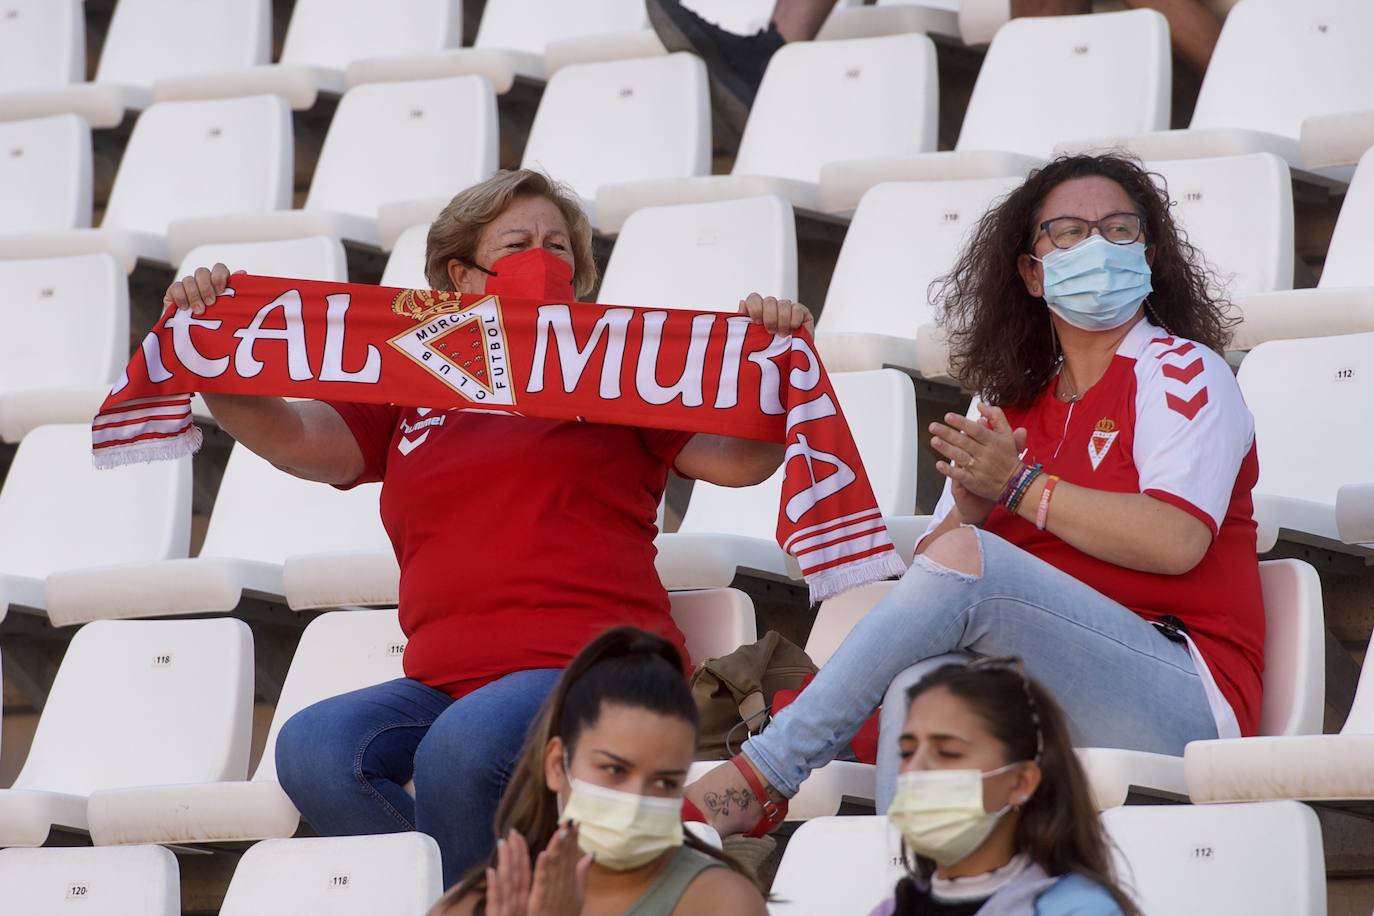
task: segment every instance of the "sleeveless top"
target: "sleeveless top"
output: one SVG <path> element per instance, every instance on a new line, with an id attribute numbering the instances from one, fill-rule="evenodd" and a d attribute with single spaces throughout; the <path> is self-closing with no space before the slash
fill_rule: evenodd
<path id="1" fill-rule="evenodd" d="M 663 916 L 672 912 L 693 880 L 702 872 L 713 867 L 724 867 L 724 863 L 695 849 L 684 845 L 677 850 L 646 892 L 625 911 L 624 916 Z"/>

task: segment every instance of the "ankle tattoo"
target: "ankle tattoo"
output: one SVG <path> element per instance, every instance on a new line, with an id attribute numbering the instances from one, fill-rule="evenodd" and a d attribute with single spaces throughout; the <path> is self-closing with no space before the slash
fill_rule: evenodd
<path id="1" fill-rule="evenodd" d="M 721 793 L 709 792 L 704 795 L 704 802 L 711 813 L 723 817 L 729 817 L 733 811 L 743 812 L 748 810 L 754 801 L 752 793 L 747 789 L 730 788 Z"/>

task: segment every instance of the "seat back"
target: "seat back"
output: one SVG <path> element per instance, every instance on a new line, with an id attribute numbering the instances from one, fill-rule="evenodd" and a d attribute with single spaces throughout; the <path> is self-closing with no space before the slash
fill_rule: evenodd
<path id="1" fill-rule="evenodd" d="M 909 515 L 914 511 L 917 462 L 915 395 L 909 378 L 896 370 L 887 369 L 859 372 L 837 373 L 830 376 L 839 405 L 843 411 L 877 499 L 877 505 L 884 515 Z M 732 488 L 719 486 L 697 480 L 679 530 L 692 533 L 724 533 L 774 540 L 782 485 L 786 469 L 785 464 L 764 482 L 750 487 Z"/>
<path id="2" fill-rule="evenodd" d="M 391 550 L 391 546 L 380 521 L 378 503 L 381 484 L 365 484 L 346 491 L 298 478 L 278 469 L 241 445 L 232 447 L 200 554 L 281 564 L 290 555 L 349 550 Z"/>
<path id="3" fill-rule="evenodd" d="M 1249 155 L 1150 162 L 1147 168 L 1165 180 L 1175 221 L 1218 274 L 1228 296 L 1234 298 L 1250 294 L 1293 288 L 1294 220 L 1290 171 L 1286 161 L 1270 153 L 1255 153 Z"/>
<path id="4" fill-rule="evenodd" d="M 837 261 L 817 330 L 819 335 L 841 332 L 872 333 L 915 339 L 918 326 L 934 321 L 935 309 L 930 300 L 930 283 L 952 269 L 970 234 L 991 203 L 1022 183 L 1019 177 L 956 181 L 896 182 L 877 185 L 865 194 L 856 210 Z"/>
<path id="5" fill-rule="evenodd" d="M 91 428 L 84 424 L 46 425 L 30 431 L 19 445 L 0 493 L 0 571 L 40 578 L 59 570 L 128 562 L 144 562 L 186 556 L 189 546 L 191 511 L 191 461 L 189 457 L 96 471 L 91 460 Z"/>
<path id="6" fill-rule="evenodd" d="M 598 0 L 594 3 L 569 3 L 564 0 L 487 0 L 474 42 L 475 47 L 521 51 L 542 57 L 548 44 L 553 41 L 590 35 L 640 30 L 649 27 L 643 0 Z"/>
<path id="7" fill-rule="evenodd" d="M 1333 509 L 1338 488 L 1345 482 L 1369 480 L 1369 455 L 1374 452 L 1374 416 L 1367 408 L 1374 399 L 1374 332 L 1349 335 L 1264 342 L 1249 352 L 1238 371 L 1238 381 L 1254 419 L 1260 473 L 1254 493 L 1298 500 L 1321 507 L 1323 528 L 1312 533 L 1335 536 Z M 1333 448 L 1319 437 L 1293 435 L 1294 424 L 1300 420 L 1304 428 L 1341 430 L 1341 447 Z"/>
<path id="8" fill-rule="evenodd" d="M 1322 839 L 1317 817 L 1309 807 L 1293 800 L 1223 805 L 1148 805 L 1115 807 L 1100 814 L 1103 825 L 1114 846 L 1117 879 L 1133 894 L 1143 912 L 1156 916 L 1188 916 L 1199 913 L 1245 913 L 1254 916 L 1325 916 L 1326 894 Z"/>
<path id="9" fill-rule="evenodd" d="M 1362 665 L 1355 697 L 1346 720 L 1341 730 L 1341 734 L 1354 734 L 1365 735 L 1374 734 L 1374 665 Z"/>
<path id="10" fill-rule="evenodd" d="M 711 122 L 706 68 L 698 56 L 680 53 L 659 57 L 574 65 L 559 69 L 549 80 L 532 123 L 521 166 L 541 170 L 571 187 L 583 200 L 593 200 L 601 184 L 649 179 L 688 177 L 710 173 Z"/>
<path id="11" fill-rule="evenodd" d="M 1056 144 L 1078 138 L 1131 135 L 1168 128 L 1170 115 L 1171 65 L 1168 26 L 1163 16 L 1152 10 L 1133 10 L 1125 12 L 1015 19 L 1000 28 L 994 36 L 976 80 L 956 146 L 957 150 L 1002 150 L 1049 158 Z"/>
<path id="12" fill-rule="evenodd" d="M 127 362 L 128 346 L 129 303 L 127 277 L 119 262 L 109 253 L 70 257 L 0 261 L 0 392 L 51 386 L 102 386 L 112 383 Z M 57 313 L 69 317 L 61 333 L 53 333 L 53 318 Z"/>
<path id="13" fill-rule="evenodd" d="M 264 242 L 215 243 L 198 246 L 187 253 L 177 272 L 177 276 L 191 275 L 197 268 L 223 263 L 234 271 L 243 270 L 255 275 L 344 283 L 348 281 L 346 254 L 341 241 L 335 237 L 317 236 Z"/>
<path id="14" fill-rule="evenodd" d="M 872 38 L 785 44 L 770 60 L 741 138 L 732 173 L 774 176 L 816 183 L 822 166 L 828 162 L 869 157 L 908 157 L 935 150 L 938 100 L 935 46 L 928 37 L 916 33 Z M 815 130 L 817 124 L 845 125 L 842 129 Z"/>
<path id="15" fill-rule="evenodd" d="M 77 909 L 102 916 L 181 916 L 179 869 L 175 855 L 165 847 L 152 845 L 119 847 L 13 848 L 0 850 L 0 899 L 4 899 L 7 912 L 32 916 L 54 916 Z"/>
<path id="16" fill-rule="evenodd" d="M 793 299 L 797 297 L 797 261 L 795 223 L 790 203 L 773 195 L 718 202 L 640 208 L 624 222 L 609 260 L 598 296 L 598 303 L 735 312 L 741 299 L 751 292 Z"/>
<path id="17" fill-rule="evenodd" d="M 407 229 L 397 238 L 390 254 L 380 282 L 382 286 L 402 288 L 428 288 L 429 284 L 425 276 L 425 266 L 426 244 L 430 224 L 418 224 Z"/>
<path id="18" fill-rule="evenodd" d="M 805 646 L 806 653 L 818 667 L 823 666 L 832 656 L 856 624 L 898 584 L 894 581 L 880 581 L 856 588 L 823 602 L 819 607 Z"/>
<path id="19" fill-rule="evenodd" d="M 180 219 L 282 209 L 289 206 L 293 180 L 291 116 L 288 104 L 276 95 L 218 100 L 156 103 L 143 112 L 134 127 L 112 187 L 102 226 L 164 235 L 170 222 Z"/>
<path id="20" fill-rule="evenodd" d="M 1323 606 L 1320 579 L 1312 566 L 1295 558 L 1260 562 L 1260 574 L 1265 608 L 1266 626 L 1263 696 L 1259 728 L 1261 735 L 1289 735 L 1318 734 L 1322 732 L 1325 701 L 1325 638 Z"/>
<path id="21" fill-rule="evenodd" d="M 6 204 L 0 211 L 0 234 L 53 231 L 90 227 L 92 215 L 92 144 L 90 127 L 82 118 L 72 113 L 49 117 L 0 123 L 0 197 Z M 0 13 L 0 34 L 4 31 L 4 18 Z"/>
<path id="22" fill-rule="evenodd" d="M 246 624 L 231 617 L 199 620 L 97 621 L 81 628 L 71 640 L 38 723 L 25 765 L 15 780 L 14 788 L 86 795 L 101 789 L 245 779 L 251 738 L 254 662 L 252 634 Z"/>
<path id="23" fill-rule="evenodd" d="M 1299 140 L 1302 120 L 1315 115 L 1374 108 L 1374 56 L 1368 53 L 1368 38 L 1374 31 L 1374 5 L 1358 0 L 1305 0 L 1301 4 L 1283 0 L 1245 0 L 1228 13 L 1201 85 L 1190 126 L 1194 128 L 1234 127 L 1258 130 Z"/>
<path id="24" fill-rule="evenodd" d="M 365 836 L 265 840 L 249 848 L 239 861 L 221 906 L 220 916 L 289 916 L 301 913 L 327 913 L 331 916 L 411 916 L 424 912 L 444 892 L 439 849 L 432 837 L 413 832 Z"/>
<path id="25" fill-rule="evenodd" d="M 867 913 L 880 903 L 892 897 L 896 884 L 906 873 L 901 861 L 901 837 L 884 816 L 815 817 L 801 824 L 789 841 L 772 886 L 769 913 L 793 916 L 820 916 L 838 913 Z"/>
<path id="26" fill-rule="evenodd" d="M 404 3 L 378 3 L 373 0 L 297 0 L 286 33 L 281 54 L 282 64 L 316 66 L 343 71 L 353 61 L 372 57 L 430 52 L 460 46 L 462 36 L 462 0 L 408 0 Z"/>
<path id="27" fill-rule="evenodd" d="M 375 220 L 380 204 L 432 197 L 447 197 L 490 176 L 496 171 L 498 147 L 495 92 L 484 76 L 470 76 L 431 80 L 363 84 L 350 89 L 341 99 L 321 152 L 304 208 L 338 211 Z"/>
<path id="28" fill-rule="evenodd" d="M 271 51 L 271 0 L 200 0 L 190 3 L 161 0 L 119 0 L 113 11 L 95 75 L 96 82 L 129 85 L 148 88 L 158 79 L 238 69 L 268 63 Z"/>
<path id="29" fill-rule="evenodd" d="M 305 628 L 292 660 L 269 729 L 261 759 L 253 776 L 254 781 L 276 781 L 275 744 L 281 728 L 292 715 L 320 700 L 404 676 L 402 661 L 407 640 L 399 625 L 396 609 L 332 611 L 318 617 Z"/>
<path id="30" fill-rule="evenodd" d="M 85 0 L 8 0 L 0 17 L 0 93 L 45 89 L 83 81 L 85 77 Z"/>
<path id="31" fill-rule="evenodd" d="M 670 592 L 670 611 L 685 640 L 690 662 L 695 666 L 709 659 L 726 655 L 743 645 L 750 644 L 758 639 L 754 606 L 748 595 L 732 587 Z"/>
<path id="32" fill-rule="evenodd" d="M 775 0 L 683 0 L 682 5 L 708 21 L 728 31 L 748 35 L 768 27 L 775 7 Z M 831 13 L 844 8 L 862 5 L 863 0 L 837 0 Z M 927 2 L 922 4 L 928 6 L 932 4 Z"/>
<path id="33" fill-rule="evenodd" d="M 1374 286 L 1374 268 L 1368 254 L 1374 248 L 1374 147 L 1363 154 L 1343 201 L 1331 240 L 1318 285 L 1323 288 L 1349 286 Z"/>

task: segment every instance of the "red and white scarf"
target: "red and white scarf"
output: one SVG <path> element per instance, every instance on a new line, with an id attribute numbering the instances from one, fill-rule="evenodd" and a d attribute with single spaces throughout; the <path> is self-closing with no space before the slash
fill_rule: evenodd
<path id="1" fill-rule="evenodd" d="M 798 559 L 815 601 L 906 570 L 892 544 L 852 437 L 809 335 L 774 336 L 746 316 L 410 290 L 239 275 L 201 318 L 170 307 L 144 341 L 93 421 L 93 457 L 98 468 L 182 456 L 197 450 L 202 436 L 191 420 L 190 394 L 203 392 L 490 410 L 539 417 L 681 430 L 786 443 L 786 467 L 776 534 L 779 544 Z"/>

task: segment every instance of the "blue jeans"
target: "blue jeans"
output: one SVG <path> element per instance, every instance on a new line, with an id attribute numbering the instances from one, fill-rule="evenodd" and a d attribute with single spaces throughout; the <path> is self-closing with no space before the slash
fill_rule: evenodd
<path id="1" fill-rule="evenodd" d="M 773 786 L 790 797 L 809 773 L 834 758 L 879 703 L 884 703 L 877 776 L 880 811 L 890 799 L 897 766 L 896 741 L 907 711 L 903 689 L 959 651 L 984 656 L 1016 655 L 1063 707 L 1076 745 L 1113 747 L 1181 755 L 1187 741 L 1216 737 L 1216 726 L 1205 692 L 1185 644 L 1172 641 L 1133 612 L 1063 572 L 984 530 L 975 530 L 982 559 L 982 575 L 964 575 L 920 555 L 894 589 L 862 618 L 808 688 L 742 749 Z"/>
<path id="2" fill-rule="evenodd" d="M 326 699 L 297 712 L 282 728 L 275 743 L 278 780 L 299 811 L 321 836 L 358 835 L 418 830 L 433 837 L 441 849 L 445 887 L 453 885 L 471 867 L 485 859 L 493 847 L 496 808 L 532 722 L 562 671 L 556 668 L 514 672 L 455 701 L 448 694 L 411 679 L 398 679 Z M 402 787 L 414 778 L 414 799 Z"/>

